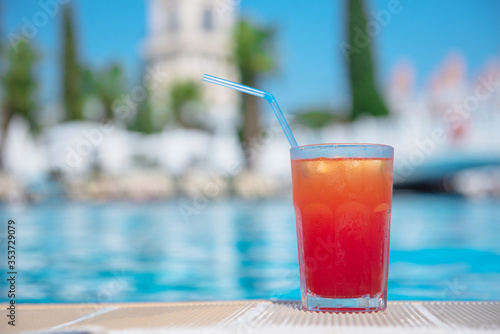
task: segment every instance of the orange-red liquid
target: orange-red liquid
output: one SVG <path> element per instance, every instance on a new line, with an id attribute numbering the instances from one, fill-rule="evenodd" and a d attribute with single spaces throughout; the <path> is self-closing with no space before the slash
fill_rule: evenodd
<path id="1" fill-rule="evenodd" d="M 299 251 L 299 261 L 301 273 L 301 284 L 305 283 L 308 293 L 327 298 L 356 298 L 368 295 L 372 297 L 386 291 L 389 244 L 390 212 L 392 201 L 392 159 L 352 158 L 318 158 L 316 159 L 292 160 L 293 199 L 296 214 Z"/>

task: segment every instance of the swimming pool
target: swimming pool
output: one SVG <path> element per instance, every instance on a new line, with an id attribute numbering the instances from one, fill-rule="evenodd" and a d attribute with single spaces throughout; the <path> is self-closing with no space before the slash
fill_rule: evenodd
<path id="1" fill-rule="evenodd" d="M 2 232 L 2 259 L 6 259 L 5 248 L 6 222 L 9 217 L 17 222 L 18 302 L 90 302 L 218 300 L 265 298 L 300 299 L 294 217 L 291 199 L 256 201 L 251 202 L 235 199 L 214 201 L 188 214 L 180 209 L 189 203 L 179 198 L 169 202 L 137 204 L 126 203 L 96 204 L 70 203 L 44 204 L 29 206 L 5 206 L 0 208 L 4 222 Z M 473 200 L 441 195 L 407 195 L 397 194 L 394 199 L 392 219 L 389 288 L 389 300 L 500 300 L 500 202 L 491 199 Z M 1 260 L 0 267 L 6 273 L 6 260 Z M 6 295 L 2 294 L 1 300 L 6 302 Z"/>

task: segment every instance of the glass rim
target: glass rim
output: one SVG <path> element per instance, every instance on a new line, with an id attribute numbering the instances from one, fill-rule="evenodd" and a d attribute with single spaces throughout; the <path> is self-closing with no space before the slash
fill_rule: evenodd
<path id="1" fill-rule="evenodd" d="M 383 144 L 365 143 L 324 143 L 320 144 L 315 144 L 303 145 L 295 147 L 293 147 L 289 150 L 292 151 L 302 149 L 311 149 L 320 148 L 322 149 L 336 147 L 334 148 L 341 147 L 347 148 L 350 147 L 364 147 L 383 148 L 394 149 L 392 146 Z"/>

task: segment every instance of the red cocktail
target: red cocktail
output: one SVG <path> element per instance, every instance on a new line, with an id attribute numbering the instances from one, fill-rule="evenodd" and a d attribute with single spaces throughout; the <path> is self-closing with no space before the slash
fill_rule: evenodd
<path id="1" fill-rule="evenodd" d="M 385 309 L 386 305 L 390 220 L 392 197 L 393 147 L 381 145 L 364 145 L 347 144 L 343 145 L 320 145 L 292 148 L 292 165 L 293 197 L 296 217 L 302 297 L 303 306 L 309 310 L 332 311 L 371 311 Z"/>

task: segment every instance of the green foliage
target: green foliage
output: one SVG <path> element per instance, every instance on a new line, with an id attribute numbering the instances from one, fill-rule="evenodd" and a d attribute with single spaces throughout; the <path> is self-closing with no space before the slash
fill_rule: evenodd
<path id="1" fill-rule="evenodd" d="M 63 27 L 63 76 L 62 80 L 63 96 L 63 102 L 65 114 L 65 118 L 67 121 L 74 120 L 83 120 L 83 98 L 81 94 L 81 82 L 80 78 L 81 70 L 78 63 L 76 45 L 75 45 L 73 24 L 70 4 L 65 4 L 62 9 Z"/>
<path id="2" fill-rule="evenodd" d="M 189 103 L 199 103 L 201 100 L 201 91 L 200 87 L 197 83 L 190 81 L 181 82 L 181 81 L 173 84 L 170 91 L 171 108 L 174 114 L 176 121 L 182 126 L 186 128 L 204 128 L 203 124 L 198 121 L 195 108 L 186 109 Z"/>
<path id="3" fill-rule="evenodd" d="M 348 0 L 348 37 L 350 49 L 347 55 L 349 62 L 349 75 L 352 99 L 352 108 L 350 118 L 353 120 L 364 114 L 376 116 L 381 116 L 388 115 L 388 110 L 384 102 L 376 89 L 374 69 L 372 57 L 371 44 L 370 37 L 365 34 L 365 28 L 367 24 L 367 19 L 363 4 L 363 0 Z M 360 40 L 364 38 L 365 42 L 360 45 Z"/>
<path id="4" fill-rule="evenodd" d="M 309 111 L 301 113 L 295 115 L 293 121 L 301 124 L 312 129 L 320 129 L 334 122 L 336 115 L 332 114 L 329 110 L 323 109 L 314 109 Z"/>
<path id="5" fill-rule="evenodd" d="M 123 95 L 125 91 L 125 77 L 122 68 L 119 64 L 111 64 L 111 65 L 99 71 L 93 71 L 90 69 L 83 66 L 79 66 L 79 94 L 84 99 L 88 97 L 96 97 L 101 103 L 104 109 L 105 114 L 104 117 L 109 120 L 114 119 L 113 103 Z"/>
<path id="6" fill-rule="evenodd" d="M 12 118 L 16 115 L 20 116 L 27 120 L 30 126 L 30 130 L 34 134 L 38 133 L 40 129 L 36 113 L 35 94 L 37 85 L 33 75 L 33 68 L 38 58 L 35 51 L 26 40 L 21 39 L 7 51 L 7 72 L 2 76 L 3 92 L 3 101 L 1 107 L 0 152 L 0 168 L 3 168 L 3 155 L 6 144 L 8 129 Z"/>
<path id="7" fill-rule="evenodd" d="M 95 81 L 96 87 L 96 94 L 100 100 L 104 108 L 105 114 L 106 119 L 114 119 L 113 108 L 112 109 L 113 102 L 117 99 L 124 93 L 125 89 L 125 81 L 122 69 L 120 65 L 115 64 L 97 74 L 97 80 Z"/>
<path id="8" fill-rule="evenodd" d="M 173 84 L 171 90 L 171 102 L 173 110 L 180 110 L 186 102 L 193 101 L 199 101 L 201 98 L 201 94 L 199 85 L 191 81 L 185 82 L 178 82 Z"/>
<path id="9" fill-rule="evenodd" d="M 2 80 L 4 92 L 4 99 L 2 107 L 3 130 L 7 129 L 11 118 L 15 115 L 21 116 L 27 120 L 33 133 L 37 133 L 40 128 L 36 115 L 36 107 L 34 98 L 37 85 L 33 75 L 33 68 L 38 58 L 36 52 L 26 40 L 21 40 L 7 51 L 7 71 Z"/>
<path id="10" fill-rule="evenodd" d="M 128 127 L 129 130 L 146 134 L 154 133 L 159 131 L 160 129 L 153 120 L 153 111 L 150 100 L 149 95 L 144 100 L 139 103 L 137 108 L 137 112 L 133 121 Z"/>
<path id="11" fill-rule="evenodd" d="M 271 41 L 274 34 L 273 30 L 258 28 L 254 26 L 245 20 L 240 20 L 237 25 L 235 32 L 235 61 L 240 73 L 242 83 L 248 85 L 253 85 L 257 74 L 269 72 L 274 69 L 275 63 L 272 54 L 269 50 Z"/>
<path id="12" fill-rule="evenodd" d="M 270 29 L 257 27 L 245 20 L 241 20 L 237 23 L 234 38 L 235 42 L 234 59 L 239 71 L 241 83 L 256 88 L 258 79 L 262 74 L 271 72 L 276 66 L 271 48 L 274 32 Z M 260 129 L 260 116 L 259 103 L 256 98 L 247 94 L 242 94 L 242 102 L 241 111 L 243 115 L 243 122 L 238 132 L 240 140 L 243 146 L 248 145 L 258 136 Z M 245 160 L 247 168 L 252 168 L 254 159 L 251 155 L 251 151 L 243 147 L 245 155 Z"/>
<path id="13" fill-rule="evenodd" d="M 97 94 L 96 90 L 96 79 L 93 71 L 89 68 L 82 65 L 79 68 L 79 76 L 80 88 L 80 92 L 83 97 L 93 96 Z"/>

